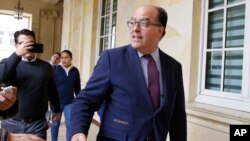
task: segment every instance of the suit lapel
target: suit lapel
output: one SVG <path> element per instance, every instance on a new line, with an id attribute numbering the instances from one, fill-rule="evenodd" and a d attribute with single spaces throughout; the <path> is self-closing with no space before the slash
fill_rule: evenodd
<path id="1" fill-rule="evenodd" d="M 147 89 L 147 87 L 143 73 L 143 71 L 141 65 L 140 59 L 136 50 L 130 45 L 128 48 L 128 52 L 126 56 L 127 58 L 130 70 L 131 71 L 136 85 L 138 85 L 138 88 L 140 92 L 139 94 L 140 94 L 144 97 L 146 102 L 152 111 L 154 111 L 150 97 L 149 93 Z"/>
<path id="2" fill-rule="evenodd" d="M 160 50 L 159 54 L 160 56 L 161 68 L 162 76 L 162 80 L 163 94 L 163 98 L 161 98 L 161 104 L 159 110 L 162 108 L 163 108 L 163 106 L 167 101 L 169 96 L 168 92 L 169 86 L 171 83 L 170 84 L 171 79 L 170 81 L 170 76 L 172 73 L 171 74 L 171 69 L 167 67 L 169 67 L 172 65 L 170 65 L 168 60 L 170 60 L 166 57 L 168 56 Z"/>

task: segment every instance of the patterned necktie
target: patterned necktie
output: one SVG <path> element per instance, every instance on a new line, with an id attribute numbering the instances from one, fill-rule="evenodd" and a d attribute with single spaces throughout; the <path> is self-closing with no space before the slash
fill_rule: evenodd
<path id="1" fill-rule="evenodd" d="M 148 81 L 148 88 L 154 108 L 156 111 L 159 107 L 160 103 L 160 85 L 159 76 L 159 72 L 158 70 L 155 62 L 151 55 L 146 55 L 142 56 L 145 57 L 148 61 L 147 67 Z"/>

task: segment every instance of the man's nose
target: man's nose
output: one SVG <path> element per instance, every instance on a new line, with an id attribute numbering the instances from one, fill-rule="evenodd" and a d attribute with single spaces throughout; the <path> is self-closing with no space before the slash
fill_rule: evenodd
<path id="1" fill-rule="evenodd" d="M 135 30 L 139 30 L 140 28 L 140 26 L 138 22 L 136 22 L 132 29 Z"/>

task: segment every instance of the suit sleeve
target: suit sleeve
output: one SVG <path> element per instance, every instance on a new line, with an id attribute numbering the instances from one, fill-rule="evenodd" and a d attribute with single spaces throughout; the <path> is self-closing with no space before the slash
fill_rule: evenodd
<path id="1" fill-rule="evenodd" d="M 173 115 L 170 125 L 170 131 L 169 129 L 170 135 L 170 140 L 173 141 L 187 141 L 187 124 L 185 108 L 185 101 L 183 84 L 182 73 L 182 69 L 180 64 L 179 64 L 176 71 L 178 72 L 177 75 L 177 93 L 175 101 L 175 103 L 173 111 Z"/>
<path id="2" fill-rule="evenodd" d="M 17 56 L 16 53 L 13 53 L 10 57 L 3 59 L 0 63 L 0 83 L 9 83 L 9 84 L 13 83 L 14 80 L 16 75 L 16 68 L 18 64 L 21 60 L 21 57 Z"/>
<path id="3" fill-rule="evenodd" d="M 18 64 L 21 60 L 21 57 L 17 56 L 16 53 L 13 53 L 10 57 L 3 59 L 0 63 L 0 84 L 3 83 L 7 84 L 8 85 L 15 85 L 16 73 L 16 68 Z M 18 101 L 16 101 L 13 105 L 13 106 L 8 109 L 4 111 L 0 111 L 0 115 L 4 118 L 10 117 L 15 115 L 17 113 L 18 109 Z"/>
<path id="4" fill-rule="evenodd" d="M 83 133 L 87 136 L 94 112 L 98 110 L 104 100 L 106 94 L 110 86 L 110 67 L 109 56 L 107 51 L 104 51 L 104 52 L 101 56 L 96 65 L 92 75 L 88 81 L 85 88 L 82 90 L 80 92 L 77 96 L 73 103 L 72 111 L 71 116 L 70 133 L 70 137 L 77 133 Z"/>

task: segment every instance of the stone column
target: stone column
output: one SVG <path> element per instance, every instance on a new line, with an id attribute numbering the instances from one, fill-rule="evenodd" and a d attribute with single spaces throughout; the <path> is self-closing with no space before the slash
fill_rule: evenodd
<path id="1" fill-rule="evenodd" d="M 55 10 L 46 9 L 42 9 L 40 10 L 39 33 L 37 37 L 38 40 L 36 41 L 43 43 L 44 45 L 44 53 L 38 55 L 43 58 L 49 59 L 53 52 L 58 51 L 60 51 L 61 41 L 61 27 L 62 29 L 61 23 L 61 19 L 62 19 L 60 14 L 59 11 Z"/>

